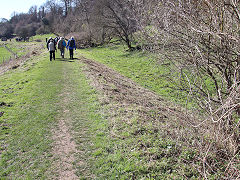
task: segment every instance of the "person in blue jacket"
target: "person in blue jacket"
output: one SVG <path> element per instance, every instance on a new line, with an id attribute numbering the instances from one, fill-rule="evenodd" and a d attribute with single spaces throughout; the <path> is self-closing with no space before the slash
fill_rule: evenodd
<path id="1" fill-rule="evenodd" d="M 69 49 L 70 57 L 70 59 L 73 59 L 73 50 L 75 49 L 76 51 L 76 45 L 75 41 L 73 37 L 72 37 L 68 40 L 66 48 Z"/>

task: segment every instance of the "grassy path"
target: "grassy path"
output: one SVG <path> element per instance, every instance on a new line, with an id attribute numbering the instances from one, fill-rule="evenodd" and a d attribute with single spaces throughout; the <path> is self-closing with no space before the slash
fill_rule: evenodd
<path id="1" fill-rule="evenodd" d="M 198 170 L 200 166 L 197 157 L 197 151 L 186 146 L 185 139 L 192 139 L 194 134 L 190 128 L 182 130 L 180 123 L 186 123 L 178 120 L 184 118 L 179 110 L 167 103 L 154 93 L 140 86 L 130 79 L 95 61 L 84 58 L 77 54 L 78 59 L 71 60 L 58 58 L 50 63 L 48 52 L 28 59 L 23 65 L 0 76 L 0 179 L 184 179 L 201 177 Z"/>
<path id="2" fill-rule="evenodd" d="M 88 166 L 84 160 L 86 148 L 80 148 L 82 143 L 87 143 L 88 134 L 86 135 L 89 123 L 83 123 L 88 121 L 88 117 L 95 108 L 88 105 L 88 102 L 95 101 L 95 92 L 89 87 L 85 77 L 81 73 L 82 64 L 77 61 L 62 61 L 60 58 L 53 62 L 49 62 L 47 53 L 31 60 L 26 62 L 22 67 L 4 74 L 0 78 L 0 85 L 1 89 L 0 94 L 0 128 L 1 126 L 0 141 L 1 145 L 0 152 L 0 177 L 14 178 L 41 178 L 66 179 L 70 177 L 73 179 L 77 179 L 76 173 L 79 176 L 91 176 L 91 173 L 86 170 Z M 78 134 L 74 134 L 73 128 L 79 129 Z"/>
<path id="3" fill-rule="evenodd" d="M 44 177 L 44 173 L 51 165 L 51 160 L 49 160 L 52 155 L 51 152 L 51 143 L 52 143 L 50 130 L 55 123 L 55 118 L 58 106 L 54 106 L 58 98 L 57 95 L 59 92 L 59 86 L 57 77 L 61 72 L 59 68 L 54 68 L 54 64 L 50 64 L 46 61 L 42 61 L 47 57 L 43 56 L 27 63 L 20 69 L 7 73 L 1 77 L 1 100 L 5 105 L 2 106 L 0 111 L 4 113 L 0 120 L 1 124 L 1 161 L 0 168 L 1 176 L 5 176 L 13 178 L 20 177 L 24 178 L 29 177 Z"/>

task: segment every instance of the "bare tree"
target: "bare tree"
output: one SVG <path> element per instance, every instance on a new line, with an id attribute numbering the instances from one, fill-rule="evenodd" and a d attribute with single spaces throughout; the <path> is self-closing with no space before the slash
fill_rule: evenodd
<path id="1" fill-rule="evenodd" d="M 61 0 L 61 2 L 64 4 L 64 8 L 65 18 L 68 14 L 70 10 L 71 12 L 72 6 L 72 0 Z"/>
<path id="2" fill-rule="evenodd" d="M 122 40 L 125 42 L 129 49 L 132 49 L 133 34 L 136 30 L 136 22 L 132 13 L 131 6 L 132 8 L 132 2 L 127 0 L 122 1 L 116 0 L 102 0 L 100 2 L 102 6 L 103 10 L 102 15 L 104 18 L 104 22 L 105 26 L 103 27 L 114 30 L 115 34 Z"/>
<path id="3" fill-rule="evenodd" d="M 240 46 L 239 48 L 240 34 L 240 5 L 238 0 L 199 0 L 201 1 L 194 0 L 190 1 L 182 0 L 152 0 L 147 3 L 142 0 L 134 0 L 135 6 L 134 11 L 139 22 L 138 26 L 141 27 L 141 33 L 138 33 L 138 40 L 145 50 L 159 54 L 159 61 L 169 69 L 167 78 L 175 85 L 172 88 L 176 89 L 187 97 L 187 102 L 197 103 L 205 112 L 205 119 L 196 126 L 202 128 L 202 124 L 205 124 L 205 132 L 210 133 L 212 138 L 218 143 L 218 148 L 223 147 L 228 151 L 230 156 L 233 157 L 240 151 L 239 128 L 240 123 L 237 119 L 240 113 L 239 81 L 240 75 Z"/>

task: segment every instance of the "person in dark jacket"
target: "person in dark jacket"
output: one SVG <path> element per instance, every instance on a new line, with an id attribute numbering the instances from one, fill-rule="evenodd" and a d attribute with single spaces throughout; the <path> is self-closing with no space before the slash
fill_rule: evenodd
<path id="1" fill-rule="evenodd" d="M 73 59 L 73 50 L 75 49 L 76 51 L 76 45 L 75 41 L 73 37 L 72 37 L 68 40 L 66 48 L 69 49 L 70 57 L 70 59 Z"/>

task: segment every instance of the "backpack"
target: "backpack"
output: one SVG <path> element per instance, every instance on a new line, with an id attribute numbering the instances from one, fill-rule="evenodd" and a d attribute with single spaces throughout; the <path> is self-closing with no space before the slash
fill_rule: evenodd
<path id="1" fill-rule="evenodd" d="M 58 45 L 58 49 L 61 49 L 63 46 L 63 40 L 59 40 Z"/>
<path id="2" fill-rule="evenodd" d="M 70 40 L 69 47 L 73 48 L 74 46 L 74 40 L 72 40 L 74 39 Z"/>

